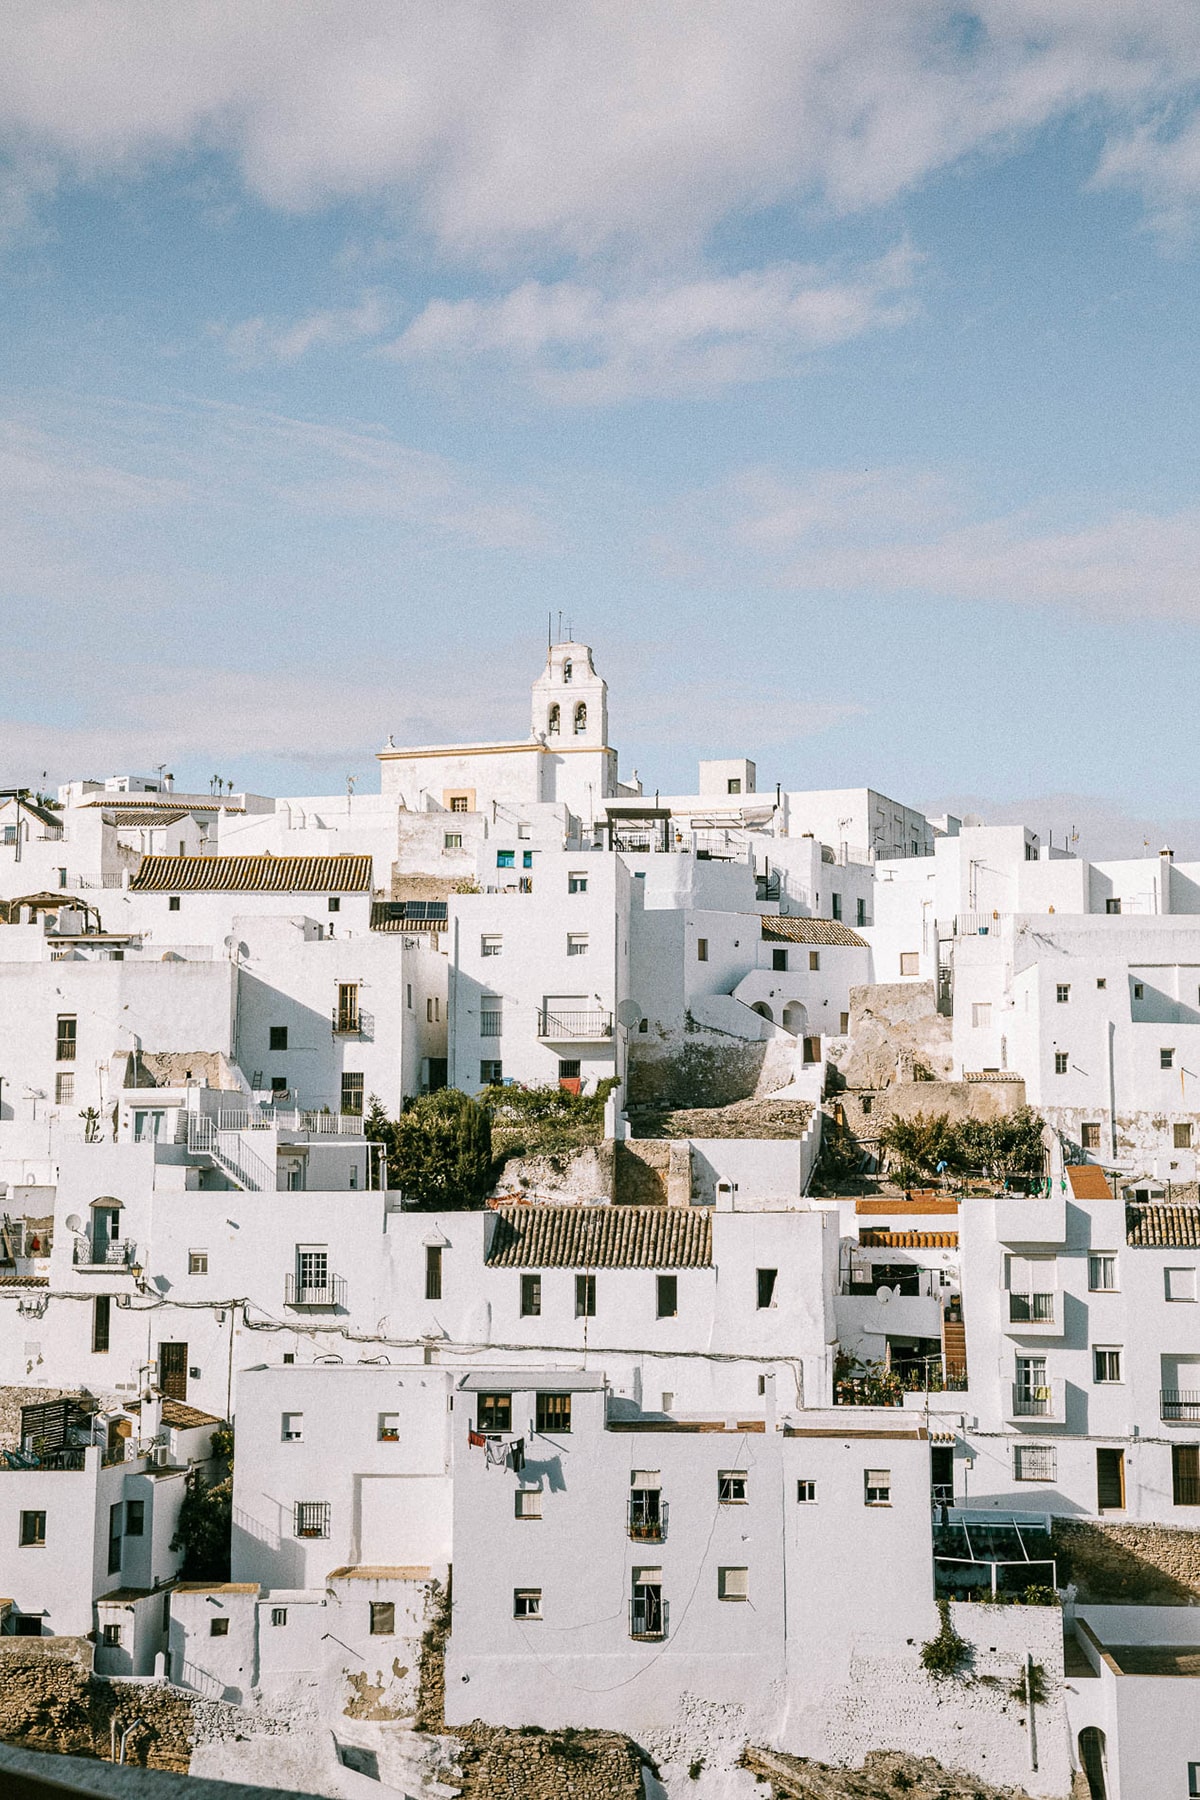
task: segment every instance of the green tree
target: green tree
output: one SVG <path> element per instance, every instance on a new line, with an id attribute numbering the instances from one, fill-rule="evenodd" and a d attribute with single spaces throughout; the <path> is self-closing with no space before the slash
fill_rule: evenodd
<path id="1" fill-rule="evenodd" d="M 472 1207 L 479 1206 L 492 1185 L 494 1166 L 491 1141 L 490 1113 L 458 1089 L 446 1089 L 409 1101 L 394 1128 L 394 1146 L 389 1158 L 389 1181 L 399 1187 L 412 1205 L 427 1209 Z"/>
<path id="2" fill-rule="evenodd" d="M 211 1446 L 213 1457 L 227 1466 L 223 1478 L 214 1482 L 207 1481 L 201 1467 L 195 1465 L 186 1476 L 184 1494 L 170 1550 L 183 1552 L 182 1579 L 203 1581 L 228 1581 L 230 1572 L 233 1476 L 232 1465 L 233 1432 L 223 1426 L 213 1433 Z"/>

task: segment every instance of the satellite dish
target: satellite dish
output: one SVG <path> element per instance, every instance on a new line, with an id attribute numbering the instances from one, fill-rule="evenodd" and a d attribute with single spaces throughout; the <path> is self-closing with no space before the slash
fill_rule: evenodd
<path id="1" fill-rule="evenodd" d="M 82 1223 L 78 1213 L 71 1213 L 66 1220 L 66 1228 L 73 1233 L 80 1233 L 82 1230 Z"/>
<path id="2" fill-rule="evenodd" d="M 626 1031 L 634 1030 L 642 1021 L 644 1015 L 638 1003 L 633 998 L 627 998 L 618 1003 L 616 1010 L 616 1019 L 619 1026 Z"/>
<path id="3" fill-rule="evenodd" d="M 878 1302 L 883 1305 L 887 1305 L 891 1301 L 895 1294 L 896 1290 L 892 1287 L 887 1285 L 882 1285 L 876 1291 L 876 1297 Z"/>

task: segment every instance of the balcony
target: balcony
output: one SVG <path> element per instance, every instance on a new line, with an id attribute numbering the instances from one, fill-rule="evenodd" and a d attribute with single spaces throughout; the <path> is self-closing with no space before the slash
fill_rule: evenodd
<path id="1" fill-rule="evenodd" d="M 1062 1379 L 1056 1379 L 1041 1385 L 1011 1383 L 1009 1403 L 1005 1418 L 1010 1422 L 1026 1422 L 1035 1421 L 1047 1424 L 1061 1424 L 1065 1422 L 1065 1385 Z"/>
<path id="2" fill-rule="evenodd" d="M 347 1283 L 344 1278 L 328 1275 L 323 1283 L 302 1282 L 297 1275 L 288 1275 L 285 1279 L 285 1305 L 293 1308 L 324 1309 L 345 1309 Z"/>
<path id="3" fill-rule="evenodd" d="M 669 1603 L 659 1597 L 658 1590 L 651 1590 L 642 1596 L 635 1596 L 630 1602 L 630 1636 L 634 1639 L 644 1641 L 660 1641 L 668 1637 L 669 1619 Z"/>
<path id="4" fill-rule="evenodd" d="M 87 1445 L 67 1445 L 41 1451 L 12 1449 L 0 1452 L 0 1472 L 82 1472 L 86 1465 Z"/>
<path id="5" fill-rule="evenodd" d="M 368 1040 L 374 1040 L 374 1016 L 360 1008 L 334 1007 L 331 1017 L 332 1035 L 337 1036 L 359 1037 Z"/>
<path id="6" fill-rule="evenodd" d="M 1045 1336 L 1061 1335 L 1061 1324 L 1056 1321 L 1056 1294 L 1052 1291 L 1036 1293 L 1009 1292 L 1008 1336 L 1040 1335 Z"/>
<path id="7" fill-rule="evenodd" d="M 102 1240 L 94 1243 L 86 1237 L 79 1237 L 73 1247 L 73 1264 L 80 1268 L 129 1269 L 136 1261 L 136 1244 L 130 1240 Z"/>
<path id="8" fill-rule="evenodd" d="M 1160 1390 L 1160 1416 L 1164 1421 L 1183 1422 L 1200 1422 L 1200 1391 Z"/>
<path id="9" fill-rule="evenodd" d="M 636 1542 L 662 1543 L 666 1540 L 669 1511 L 668 1504 L 655 1498 L 653 1502 L 631 1498 L 628 1507 L 628 1536 Z"/>
<path id="10" fill-rule="evenodd" d="M 600 1011 L 575 1011 L 553 1012 L 549 1009 L 542 1009 L 539 1018 L 538 1036 L 542 1041 L 580 1043 L 609 1040 L 612 1036 L 612 1014 Z"/>

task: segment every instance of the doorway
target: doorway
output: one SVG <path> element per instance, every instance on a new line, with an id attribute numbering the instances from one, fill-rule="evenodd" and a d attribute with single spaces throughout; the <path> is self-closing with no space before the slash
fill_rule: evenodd
<path id="1" fill-rule="evenodd" d="M 1097 1511 L 1120 1511 L 1125 1509 L 1125 1483 L 1124 1450 L 1117 1448 L 1098 1448 L 1096 1452 Z"/>
<path id="2" fill-rule="evenodd" d="M 1105 1733 L 1097 1727 L 1087 1727 L 1079 1733 L 1078 1742 L 1079 1760 L 1087 1781 L 1090 1800 L 1107 1800 L 1105 1740 Z"/>
<path id="3" fill-rule="evenodd" d="M 159 1389 L 164 1396 L 183 1401 L 187 1399 L 188 1366 L 187 1353 L 188 1347 L 186 1343 L 160 1343 L 158 1357 Z"/>

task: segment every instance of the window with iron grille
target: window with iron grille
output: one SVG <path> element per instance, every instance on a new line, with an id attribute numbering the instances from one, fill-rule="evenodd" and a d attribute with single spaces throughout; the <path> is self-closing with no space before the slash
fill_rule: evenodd
<path id="1" fill-rule="evenodd" d="M 295 1503 L 294 1526 L 294 1535 L 298 1538 L 320 1539 L 328 1538 L 330 1529 L 330 1503 L 326 1502 L 308 1501 Z"/>
<path id="2" fill-rule="evenodd" d="M 1098 1150 L 1101 1146 L 1101 1128 L 1099 1122 L 1086 1122 L 1081 1125 L 1081 1148 L 1085 1150 Z"/>
<path id="3" fill-rule="evenodd" d="M 74 1071 L 66 1071 L 57 1073 L 55 1084 L 55 1100 L 57 1105 L 68 1105 L 74 1103 Z"/>
<path id="4" fill-rule="evenodd" d="M 364 1075 L 360 1072 L 343 1072 L 341 1079 L 341 1094 L 340 1101 L 342 1113 L 357 1116 L 363 1113 Z"/>
<path id="5" fill-rule="evenodd" d="M 56 1034 L 56 1061 L 75 1061 L 77 1044 L 77 1020 L 75 1015 L 59 1015 L 57 1019 Z"/>
<path id="6" fill-rule="evenodd" d="M 477 1430 L 482 1432 L 505 1433 L 511 1432 L 512 1398 L 509 1393 L 480 1393 L 477 1402 Z"/>
<path id="7" fill-rule="evenodd" d="M 481 1000 L 480 1019 L 480 1036 L 485 1037 L 495 1037 L 503 1034 L 503 1006 L 502 997 L 484 995 Z"/>
<path id="8" fill-rule="evenodd" d="M 1018 1481 L 1053 1481 L 1057 1480 L 1056 1457 L 1056 1445 L 1019 1444 L 1013 1446 L 1013 1478 Z"/>
<path id="9" fill-rule="evenodd" d="M 552 1435 L 569 1433 L 571 1429 L 571 1395 L 539 1392 L 536 1397 L 536 1429 L 538 1433 Z"/>
<path id="10" fill-rule="evenodd" d="M 438 1300 L 442 1299 L 443 1247 L 439 1245 L 426 1245 L 425 1250 L 425 1299 L 430 1300 Z"/>

